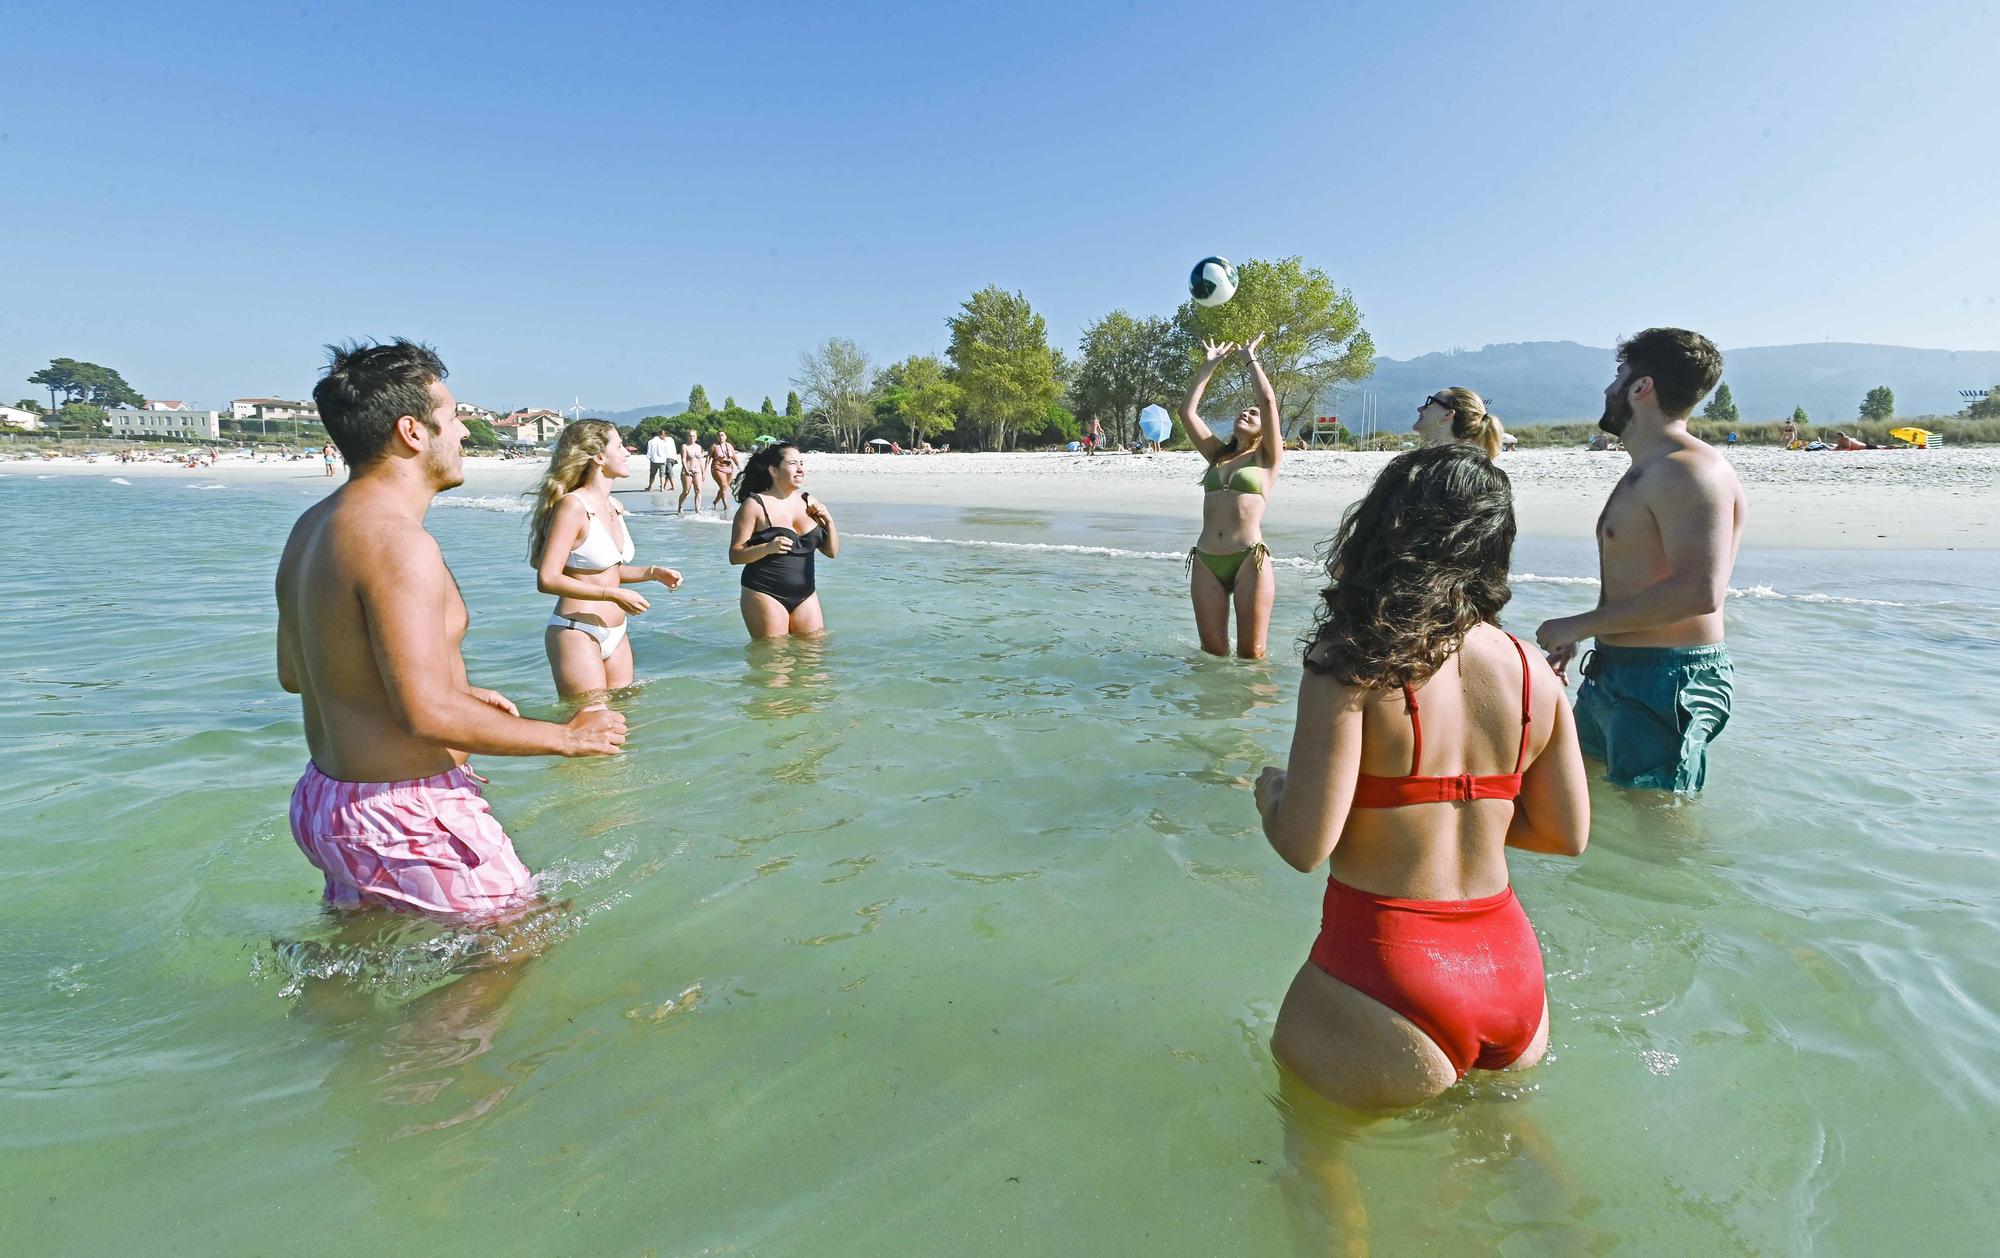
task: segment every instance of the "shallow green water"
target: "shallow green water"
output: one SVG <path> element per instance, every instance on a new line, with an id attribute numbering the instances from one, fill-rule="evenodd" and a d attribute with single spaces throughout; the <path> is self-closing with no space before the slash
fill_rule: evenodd
<path id="1" fill-rule="evenodd" d="M 404 922 L 357 933 L 326 918 L 283 811 L 304 756 L 296 703 L 272 681 L 269 579 L 284 532 L 321 483 L 232 489 L 1 476 L 0 662 L 0 1246 L 33 1253 L 1273 1253 L 1365 1233 L 1381 1252 L 1895 1252 L 1990 1253 L 2000 1104 L 1989 1061 L 2000 1034 L 2000 879 L 1990 838 L 2000 767 L 2000 565 L 1984 554 L 1751 555 L 1729 609 L 1740 691 L 1703 800 L 1679 807 L 1599 788 L 1593 846 L 1580 862 L 1515 856 L 1514 878 L 1548 955 L 1552 1060 L 1521 1078 L 1464 1085 L 1424 1111 L 1356 1134 L 1346 1154 L 1365 1217 L 1337 1206 L 1329 1224 L 1292 1162 L 1266 1042 L 1279 998 L 1315 933 L 1321 882 L 1286 870 L 1257 834 L 1248 783 L 1287 746 L 1297 666 L 1200 660 L 1181 594 L 1185 521 L 851 508 L 843 558 L 821 568 L 833 637 L 820 647 L 747 651 L 718 526 L 639 517 L 640 557 L 677 563 L 691 582 L 637 625 L 630 754 L 609 762 L 480 761 L 521 854 L 570 905 L 510 992 L 483 976 L 440 981 L 478 938 Z M 520 515 L 464 498 L 430 515 L 474 614 L 466 654 L 475 680 L 553 714 Z M 1524 541 L 1510 628 L 1588 603 L 1583 548 Z M 1281 565 L 1278 643 L 1303 628 L 1314 586 L 1306 564 Z M 1281 557 L 1309 553 L 1311 537 L 1277 534 Z"/>

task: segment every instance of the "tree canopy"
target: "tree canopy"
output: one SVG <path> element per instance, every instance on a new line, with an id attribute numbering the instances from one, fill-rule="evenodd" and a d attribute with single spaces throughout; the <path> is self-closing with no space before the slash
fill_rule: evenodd
<path id="1" fill-rule="evenodd" d="M 1277 397 L 1282 422 L 1289 433 L 1311 418 L 1315 404 L 1339 382 L 1362 380 L 1374 370 L 1374 346 L 1349 291 L 1337 288 L 1324 272 L 1293 257 L 1274 260 L 1248 259 L 1238 269 L 1239 287 L 1231 302 L 1213 308 L 1187 301 L 1176 311 L 1174 322 L 1187 368 L 1191 369 L 1203 338 L 1242 343 L 1261 332 L 1267 336 L 1258 353 Z M 1248 379 L 1240 360 L 1233 360 L 1218 372 L 1211 394 L 1232 408 L 1249 400 Z"/>
<path id="2" fill-rule="evenodd" d="M 795 390 L 788 393 L 784 414 L 795 419 L 802 418 L 804 413 L 802 403 L 799 395 Z"/>
<path id="3" fill-rule="evenodd" d="M 666 431 L 670 438 L 679 439 L 678 429 L 685 428 L 688 424 L 678 422 L 678 417 L 655 415 L 645 417 L 626 434 L 626 438 L 630 443 L 642 445 L 658 432 Z"/>
<path id="4" fill-rule="evenodd" d="M 815 413 L 816 426 L 840 448 L 857 449 L 873 417 L 869 358 L 852 339 L 828 338 L 818 349 L 801 353 L 798 374 L 791 382 L 801 389 Z M 802 433 L 808 425 L 800 423 Z"/>
<path id="5" fill-rule="evenodd" d="M 1724 381 L 1718 385 L 1703 411 L 1704 418 L 1717 423 L 1732 424 L 1739 422 L 1740 415 L 1730 390 L 1728 383 Z"/>
<path id="6" fill-rule="evenodd" d="M 984 449 L 1008 449 L 1019 433 L 1041 433 L 1062 390 L 1057 378 L 1057 361 L 1048 344 L 1045 319 L 1034 311 L 1024 296 L 990 286 L 975 292 L 947 322 L 951 330 L 950 357 L 952 380 L 962 392 L 965 425 Z"/>
<path id="7" fill-rule="evenodd" d="M 777 413 L 772 400 L 767 394 L 763 400 L 760 409 L 760 414 L 767 416 L 775 416 Z"/>
<path id="8" fill-rule="evenodd" d="M 1982 398 L 1974 400 L 1964 412 L 1966 419 L 2000 419 L 2000 385 L 1997 385 Z"/>
<path id="9" fill-rule="evenodd" d="M 116 370 L 96 364 L 68 358 L 55 358 L 48 366 L 27 378 L 27 382 L 49 389 L 51 397 L 51 410 L 58 406 L 55 395 L 60 392 L 66 402 L 87 402 L 100 407 L 115 406 L 144 407 L 145 398 L 131 387 Z"/>
<path id="10" fill-rule="evenodd" d="M 61 406 L 53 415 L 53 422 L 60 429 L 98 432 L 108 426 L 109 416 L 105 408 L 96 404 L 83 402 L 69 402 Z"/>
<path id="11" fill-rule="evenodd" d="M 1807 410 L 1802 406 L 1796 406 L 1791 418 L 1794 423 L 1803 425 L 1809 422 L 1809 418 Z"/>
<path id="12" fill-rule="evenodd" d="M 690 391 L 686 409 L 686 413 L 691 416 L 706 416 L 713 409 L 703 386 L 697 382 Z"/>
<path id="13" fill-rule="evenodd" d="M 912 446 L 953 428 L 962 393 L 949 378 L 946 364 L 935 355 L 914 355 L 883 370 L 876 378 L 875 389 L 883 405 L 906 431 Z"/>
<path id="14" fill-rule="evenodd" d="M 468 433 L 467 442 L 476 448 L 487 449 L 497 449 L 501 443 L 497 433 L 486 418 L 477 415 L 466 418 L 465 423 Z"/>
<path id="15" fill-rule="evenodd" d="M 1859 408 L 1859 417 L 1866 420 L 1883 421 L 1893 418 L 1895 414 L 1895 398 L 1893 392 L 1887 385 L 1873 387 L 1865 397 Z"/>
<path id="16" fill-rule="evenodd" d="M 1086 327 L 1079 347 L 1082 357 L 1069 382 L 1068 396 L 1077 416 L 1104 422 L 1113 440 L 1121 444 L 1135 437 L 1137 412 L 1151 402 L 1172 407 L 1176 395 L 1184 389 L 1190 364 L 1173 323 L 1165 318 L 1136 319 L 1123 310 L 1114 310 Z"/>

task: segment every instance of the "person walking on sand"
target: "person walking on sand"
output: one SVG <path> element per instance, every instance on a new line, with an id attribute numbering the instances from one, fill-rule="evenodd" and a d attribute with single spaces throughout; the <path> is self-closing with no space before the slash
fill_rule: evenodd
<path id="1" fill-rule="evenodd" d="M 335 475 L 335 466 L 336 462 L 335 447 L 330 440 L 322 447 L 323 471 L 323 476 L 330 477 Z"/>
<path id="2" fill-rule="evenodd" d="M 1091 419 L 1085 444 L 1088 453 L 1094 456 L 1103 445 L 1103 430 L 1100 418 L 1093 415 Z"/>
<path id="3" fill-rule="evenodd" d="M 1327 587 L 1308 642 L 1288 768 L 1265 767 L 1254 791 L 1265 834 L 1276 853 L 1303 874 L 1330 865 L 1320 934 L 1284 998 L 1271 1042 L 1274 1054 L 1293 1076 L 1336 1104 L 1363 1111 L 1399 1109 L 1426 1102 L 1474 1070 L 1520 1070 L 1538 1063 L 1549 1039 L 1545 975 L 1536 934 L 1511 887 L 1505 849 L 1577 857 L 1589 841 L 1589 795 L 1571 711 L 1547 662 L 1499 627 L 1516 529 L 1509 479 L 1488 457 L 1463 442 L 1397 455 L 1342 524 L 1327 559 Z"/>
<path id="4" fill-rule="evenodd" d="M 1535 636 L 1563 678 L 1581 640 L 1596 639 L 1584 661 L 1575 714 L 1584 755 L 1605 762 L 1608 779 L 1615 784 L 1693 794 L 1703 789 L 1708 747 L 1729 721 L 1734 671 L 1724 643 L 1723 607 L 1747 512 L 1747 499 L 1730 462 L 1688 430 L 1688 417 L 1722 377 L 1723 355 L 1707 337 L 1684 329 L 1651 327 L 1617 347 L 1618 372 L 1606 392 L 1600 427 L 1622 441 L 1633 462 L 1607 499 L 1596 526 L 1600 565 L 1600 598 L 1593 611 L 1544 621 Z"/>
<path id="5" fill-rule="evenodd" d="M 1799 429 L 1795 419 L 1787 418 L 1781 426 L 1781 448 L 1788 450 L 1795 448 L 1798 443 Z"/>
<path id="6" fill-rule="evenodd" d="M 659 492 L 667 492 L 673 488 L 672 479 L 674 474 L 675 448 L 673 439 L 662 429 L 655 432 L 647 442 L 648 476 L 646 491 L 653 492 L 657 480 Z"/>
<path id="7" fill-rule="evenodd" d="M 400 339 L 388 343 L 339 345 L 313 394 L 322 420 L 349 467 L 347 482 L 302 514 L 286 542 L 276 576 L 278 680 L 286 691 L 301 696 L 310 762 L 292 794 L 290 817 L 294 840 L 323 875 L 325 902 L 339 910 L 376 906 L 463 921 L 510 916 L 533 903 L 536 884 L 481 794 L 481 779 L 466 766 L 469 755 L 615 755 L 625 740 L 625 718 L 600 706 L 584 708 L 564 724 L 525 719 L 503 695 L 470 685 L 461 652 L 469 612 L 423 518 L 435 494 L 463 483 L 464 424 L 445 385 L 446 369 L 432 348 Z"/>
<path id="8" fill-rule="evenodd" d="M 739 486 L 739 508 L 734 519 L 728 553 L 729 563 L 742 566 L 740 610 L 752 640 L 822 634 L 825 626 L 814 573 L 815 553 L 835 559 L 839 546 L 838 532 L 827 509 L 802 488 L 806 473 L 802 452 L 788 441 L 770 443 L 750 457 Z"/>
<path id="9" fill-rule="evenodd" d="M 1261 522 L 1282 454 L 1282 433 L 1275 394 L 1256 353 L 1262 334 L 1241 347 L 1259 403 L 1239 412 L 1228 443 L 1218 439 L 1197 412 L 1207 383 L 1221 362 L 1240 349 L 1233 343 L 1203 342 L 1204 359 L 1180 408 L 1181 421 L 1208 465 L 1203 478 L 1203 528 L 1188 557 L 1190 592 L 1202 651 L 1226 657 L 1230 651 L 1229 628 L 1232 605 L 1237 619 L 1236 652 L 1242 658 L 1264 658 L 1276 582 L 1261 535 Z"/>
<path id="10" fill-rule="evenodd" d="M 1412 430 L 1424 447 L 1460 441 L 1478 448 L 1490 458 L 1498 458 L 1506 436 L 1498 418 L 1488 413 L 1484 401 L 1478 393 L 1464 387 L 1450 387 L 1430 395 L 1419 407 Z"/>
<path id="11" fill-rule="evenodd" d="M 630 685 L 634 675 L 633 651 L 627 632 L 627 618 L 648 611 L 648 599 L 624 586 L 653 580 L 676 590 L 683 580 L 677 570 L 656 565 L 631 566 L 635 551 L 623 508 L 612 498 L 613 484 L 630 473 L 629 455 L 614 425 L 601 420 L 587 420 L 564 427 L 538 489 L 530 520 L 530 563 L 536 567 L 538 590 L 559 598 L 544 630 L 544 642 L 558 695 L 565 699 L 593 695 Z"/>
<path id="12" fill-rule="evenodd" d="M 713 504 L 719 514 L 726 508 L 732 480 L 736 472 L 738 452 L 730 442 L 726 432 L 718 429 L 709 448 L 709 459 L 711 476 L 716 487 L 716 494 Z"/>
<path id="13" fill-rule="evenodd" d="M 688 429 L 681 447 L 680 495 L 677 502 L 676 515 L 682 514 L 691 493 L 694 500 L 694 510 L 698 516 L 701 512 L 702 480 L 705 456 L 695 429 Z"/>

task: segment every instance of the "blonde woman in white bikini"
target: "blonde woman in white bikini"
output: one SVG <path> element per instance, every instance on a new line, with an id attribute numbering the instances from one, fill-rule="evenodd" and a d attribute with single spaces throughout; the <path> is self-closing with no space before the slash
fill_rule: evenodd
<path id="1" fill-rule="evenodd" d="M 612 424 L 588 419 L 564 428 L 538 490 L 531 516 L 530 562 L 536 567 L 539 591 L 559 597 L 543 638 L 558 694 L 564 698 L 582 697 L 629 685 L 635 676 L 632 652 L 626 633 L 626 617 L 646 612 L 649 600 L 624 585 L 655 580 L 674 590 L 682 581 L 679 571 L 657 565 L 631 566 L 636 551 L 621 508 L 612 498 L 612 482 L 630 474 L 629 455 Z"/>

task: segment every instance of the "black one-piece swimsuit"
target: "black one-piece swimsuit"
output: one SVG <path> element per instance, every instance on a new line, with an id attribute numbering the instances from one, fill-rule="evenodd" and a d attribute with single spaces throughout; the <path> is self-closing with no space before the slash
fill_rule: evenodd
<path id="1" fill-rule="evenodd" d="M 790 552 L 770 555 L 745 565 L 740 586 L 775 598 L 789 614 L 815 593 L 814 556 L 825 540 L 825 528 L 816 526 L 802 535 L 789 528 L 770 523 L 770 514 L 760 494 L 753 496 L 768 523 L 751 535 L 749 545 L 761 545 L 781 535 L 792 537 L 796 543 Z"/>

